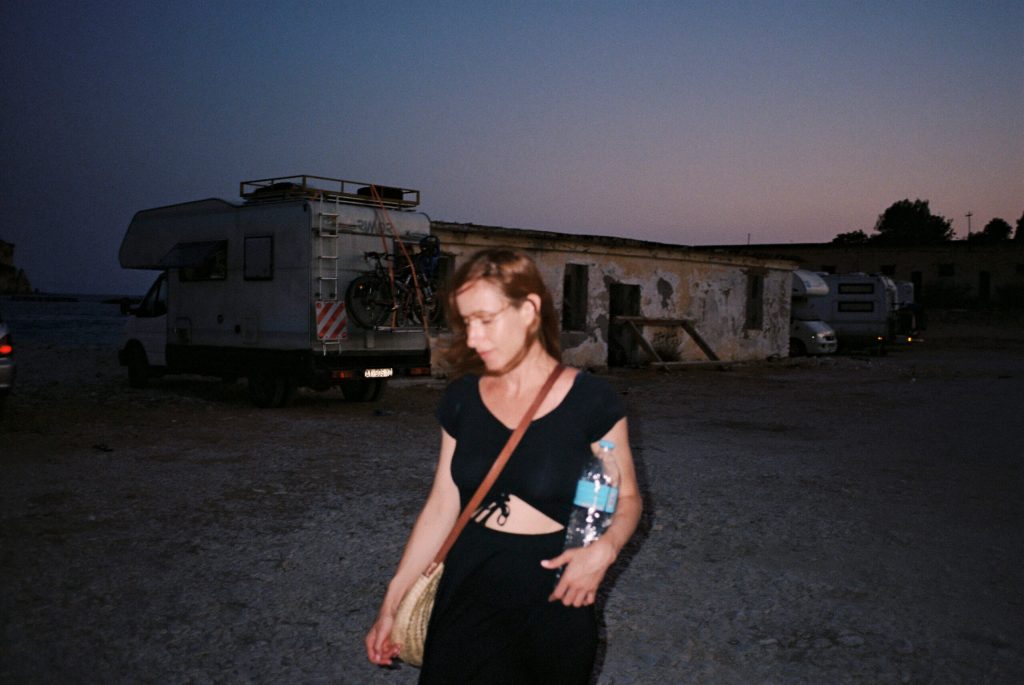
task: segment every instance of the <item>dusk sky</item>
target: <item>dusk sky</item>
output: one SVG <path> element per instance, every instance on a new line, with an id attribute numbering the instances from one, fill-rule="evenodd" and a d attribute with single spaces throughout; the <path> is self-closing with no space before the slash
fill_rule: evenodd
<path id="1" fill-rule="evenodd" d="M 139 209 L 211 197 L 237 201 L 239 181 L 304 173 L 420 189 L 423 209 L 432 219 L 633 238 L 688 245 L 829 241 L 840 232 L 871 229 L 885 208 L 903 198 L 929 200 L 933 212 L 951 219 L 958 238 L 967 236 L 967 211 L 975 231 L 997 216 L 1014 224 L 1024 211 L 1024 2 L 491 2 L 110 2 L 42 2 L 0 2 L 0 149 L 1 155 L 0 238 L 16 245 L 15 261 L 41 291 L 142 294 L 155 274 L 122 270 L 116 256 L 126 226 Z"/>

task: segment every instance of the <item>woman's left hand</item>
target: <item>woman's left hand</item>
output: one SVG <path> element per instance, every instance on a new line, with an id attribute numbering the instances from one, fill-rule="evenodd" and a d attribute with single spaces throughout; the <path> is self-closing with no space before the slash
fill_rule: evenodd
<path id="1" fill-rule="evenodd" d="M 565 606 L 580 607 L 593 604 L 596 598 L 596 592 L 607 570 L 615 560 L 616 556 L 613 546 L 606 541 L 599 539 L 586 547 L 569 549 L 553 559 L 540 561 L 543 567 L 549 569 L 564 568 L 559 582 L 550 596 L 548 601 L 561 601 Z"/>

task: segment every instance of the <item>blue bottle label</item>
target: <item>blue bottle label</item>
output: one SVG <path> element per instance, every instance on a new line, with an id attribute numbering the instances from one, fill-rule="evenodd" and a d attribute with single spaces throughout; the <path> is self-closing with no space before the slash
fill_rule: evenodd
<path id="1" fill-rule="evenodd" d="M 605 484 L 597 486 L 591 481 L 582 479 L 577 482 L 577 486 L 574 504 L 581 507 L 592 508 L 608 513 L 614 513 L 617 504 L 618 488 Z"/>

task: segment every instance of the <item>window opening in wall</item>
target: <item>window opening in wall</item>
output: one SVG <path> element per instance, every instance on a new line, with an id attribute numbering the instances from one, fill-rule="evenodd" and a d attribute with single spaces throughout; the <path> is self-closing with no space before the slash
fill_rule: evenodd
<path id="1" fill-rule="evenodd" d="M 764 312 L 764 274 L 747 272 L 747 290 L 745 324 L 745 329 L 750 330 L 759 330 L 763 328 Z"/>
<path id="2" fill-rule="evenodd" d="M 454 258 L 451 254 L 441 253 L 438 259 L 437 267 L 435 276 L 435 280 L 438 286 L 438 296 L 442 298 L 442 302 L 445 296 L 444 287 L 453 271 Z"/>
<path id="3" fill-rule="evenodd" d="M 562 330 L 567 331 L 586 331 L 587 317 L 588 279 L 588 265 L 566 264 L 563 281 L 562 322 Z"/>
<path id="4" fill-rule="evenodd" d="M 921 302 L 921 299 L 925 291 L 925 275 L 920 271 L 910 271 L 910 281 L 913 285 L 913 298 L 914 302 Z"/>
<path id="5" fill-rule="evenodd" d="M 244 244 L 244 266 L 243 271 L 245 280 L 272 280 L 274 263 L 273 256 L 273 236 L 260 236 L 258 237 L 246 237 Z"/>
<path id="6" fill-rule="evenodd" d="M 945 278 L 950 278 L 955 276 L 955 266 L 951 262 L 946 264 L 938 264 L 938 276 Z"/>

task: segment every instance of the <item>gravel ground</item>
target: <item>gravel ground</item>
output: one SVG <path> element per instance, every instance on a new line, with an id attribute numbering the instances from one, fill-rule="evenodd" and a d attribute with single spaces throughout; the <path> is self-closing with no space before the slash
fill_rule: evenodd
<path id="1" fill-rule="evenodd" d="M 599 604 L 605 631 L 595 684 L 666 683 L 1024 683 L 1024 481 L 1020 411 L 1024 403 L 1024 333 L 1018 324 L 994 326 L 949 316 L 934 322 L 928 342 L 878 357 L 845 356 L 673 371 L 622 370 L 606 375 L 626 398 L 647 510 L 640 532 L 614 570 Z M 415 668 L 379 669 L 366 662 L 361 643 L 429 483 L 438 440 L 432 410 L 443 388 L 441 381 L 397 381 L 379 404 L 347 404 L 336 393 L 301 393 L 293 407 L 279 411 L 250 408 L 244 387 L 191 377 L 162 379 L 146 390 L 130 390 L 110 348 L 25 341 L 19 349 L 19 385 L 0 423 L 0 683 L 415 683 Z"/>

